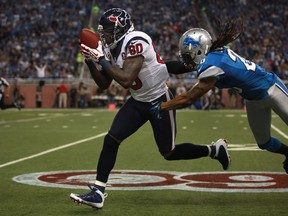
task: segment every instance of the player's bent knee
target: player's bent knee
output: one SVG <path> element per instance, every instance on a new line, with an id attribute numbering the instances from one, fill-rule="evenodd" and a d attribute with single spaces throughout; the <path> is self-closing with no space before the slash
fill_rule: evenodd
<path id="1" fill-rule="evenodd" d="M 267 150 L 271 152 L 277 152 L 281 146 L 282 142 L 281 144 L 281 141 L 274 137 L 271 137 L 269 141 L 263 144 L 258 144 L 258 146 L 260 149 Z"/>
<path id="2" fill-rule="evenodd" d="M 173 150 L 172 150 L 168 152 L 161 152 L 161 154 L 164 158 L 166 160 L 174 160 L 173 157 Z"/>
<path id="3" fill-rule="evenodd" d="M 113 149 L 117 150 L 119 148 L 120 142 L 114 138 L 114 137 L 109 134 L 107 134 L 104 139 L 104 148 L 108 148 L 109 150 L 113 150 Z"/>

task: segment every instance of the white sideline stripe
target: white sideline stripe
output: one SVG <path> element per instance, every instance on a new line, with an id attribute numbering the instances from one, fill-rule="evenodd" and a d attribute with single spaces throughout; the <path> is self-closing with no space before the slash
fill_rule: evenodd
<path id="1" fill-rule="evenodd" d="M 283 132 L 272 124 L 271 125 L 272 129 L 273 129 L 277 132 L 282 136 L 287 139 L 288 139 L 288 135 Z"/>
<path id="2" fill-rule="evenodd" d="M 26 157 L 16 160 L 0 165 L 0 169 L 1 168 L 11 165 L 31 159 L 47 154 L 53 152 L 66 148 L 76 145 L 80 144 L 81 143 L 95 139 L 105 136 L 108 133 L 106 132 L 99 134 L 95 136 L 80 140 L 61 146 L 44 151 L 37 154 L 36 154 Z"/>

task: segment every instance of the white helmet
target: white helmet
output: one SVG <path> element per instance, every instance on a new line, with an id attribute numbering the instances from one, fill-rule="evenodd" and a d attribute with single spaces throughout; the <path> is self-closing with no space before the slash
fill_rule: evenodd
<path id="1" fill-rule="evenodd" d="M 205 30 L 201 28 L 194 28 L 185 32 L 181 37 L 179 41 L 179 45 L 180 55 L 182 58 L 185 64 L 190 65 L 192 64 L 194 66 L 198 65 L 201 61 L 201 60 L 205 58 L 212 44 L 212 38 L 209 33 Z"/>

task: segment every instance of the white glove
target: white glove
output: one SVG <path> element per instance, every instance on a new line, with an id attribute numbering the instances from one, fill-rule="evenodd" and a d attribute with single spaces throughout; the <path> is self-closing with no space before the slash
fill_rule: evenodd
<path id="1" fill-rule="evenodd" d="M 81 53 L 85 59 L 89 60 L 93 60 L 94 62 L 98 63 L 100 58 L 103 57 L 104 57 L 102 45 L 101 41 L 99 41 L 98 46 L 96 49 L 91 48 L 83 44 L 80 44 L 80 47 Z"/>

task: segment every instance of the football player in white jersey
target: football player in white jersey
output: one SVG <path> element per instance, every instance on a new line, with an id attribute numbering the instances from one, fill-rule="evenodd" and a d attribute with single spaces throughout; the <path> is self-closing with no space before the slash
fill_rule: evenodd
<path id="1" fill-rule="evenodd" d="M 5 98 L 7 98 L 8 99 L 10 95 L 10 85 L 8 81 L 3 77 L 0 77 L 0 106 L 1 110 L 4 110 L 10 108 L 18 108 L 16 109 L 21 110 L 21 105 L 15 102 L 11 104 L 6 104 L 5 102 Z M 6 92 L 5 90 L 6 87 Z"/>
<path id="2" fill-rule="evenodd" d="M 191 104 L 215 86 L 219 88 L 232 88 L 238 92 L 246 101 L 246 107 L 248 120 L 249 124 L 259 148 L 267 151 L 284 155 L 285 159 L 283 163 L 284 170 L 288 173 L 288 146 L 284 144 L 277 138 L 271 135 L 271 121 L 272 109 L 288 126 L 288 89 L 276 74 L 272 72 L 268 72 L 258 65 L 241 57 L 226 46 L 229 43 L 235 40 L 242 33 L 237 30 L 243 25 L 237 20 L 230 20 L 222 26 L 218 26 L 219 34 L 214 42 L 210 35 L 206 30 L 199 28 L 194 28 L 189 30 L 183 34 L 179 41 L 179 49 L 185 63 L 193 68 L 197 67 L 197 74 L 199 80 L 190 90 L 183 94 L 176 97 L 172 100 L 162 103 L 160 102 L 150 109 L 158 117 L 161 115 L 160 110 L 180 109 Z"/>
<path id="3" fill-rule="evenodd" d="M 134 27 L 129 15 L 125 10 L 118 8 L 114 8 L 107 11 L 101 16 L 98 28 L 101 40 L 96 49 L 92 49 L 80 43 L 81 51 L 89 68 L 92 77 L 99 87 L 103 89 L 108 88 L 113 79 L 123 87 L 129 89 L 131 96 L 118 112 L 114 119 L 110 129 L 104 140 L 103 148 L 98 162 L 96 180 L 95 184 L 88 193 L 82 195 L 71 193 L 70 198 L 78 203 L 82 203 L 95 208 L 102 208 L 106 195 L 104 192 L 109 175 L 114 166 L 118 150 L 120 143 L 135 132 L 149 120 L 152 127 L 156 143 L 160 154 L 167 160 L 195 159 L 202 157 L 210 157 L 218 160 L 221 164 L 224 170 L 228 169 L 230 162 L 230 157 L 227 150 L 227 144 L 224 139 L 220 139 L 211 145 L 198 145 L 190 143 L 184 143 L 175 145 L 176 127 L 175 120 L 175 111 L 166 111 L 162 114 L 162 118 L 158 119 L 149 111 L 152 106 L 160 101 L 165 101 L 170 100 L 172 96 L 168 89 L 166 82 L 169 77 L 168 71 L 181 71 L 188 72 L 189 70 L 182 62 L 170 62 L 166 64 L 158 54 L 151 39 L 146 33 L 139 31 L 134 31 Z"/>

